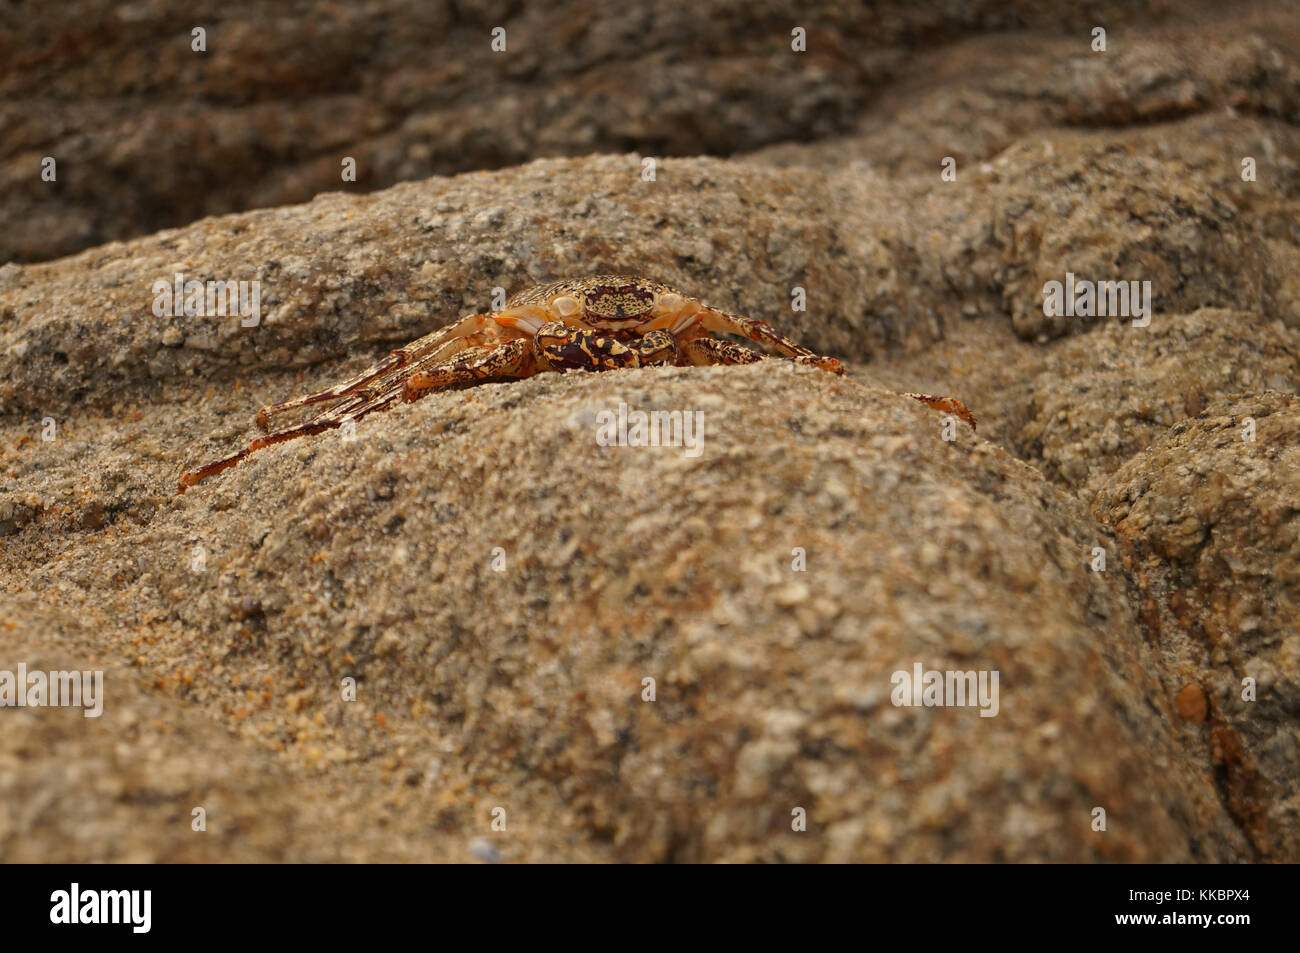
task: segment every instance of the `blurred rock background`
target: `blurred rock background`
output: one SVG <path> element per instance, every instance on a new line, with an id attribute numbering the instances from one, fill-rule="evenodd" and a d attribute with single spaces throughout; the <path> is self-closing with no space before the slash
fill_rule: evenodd
<path id="1" fill-rule="evenodd" d="M 1282 5 L 1145 2 L 822 2 L 797 5 L 771 0 L 715 0 L 609 4 L 592 0 L 370 0 L 356 3 L 240 0 L 203 7 L 180 0 L 89 0 L 53 5 L 17 0 L 0 9 L 0 261 L 38 261 L 217 214 L 305 201 L 323 190 L 365 191 L 434 175 L 503 167 L 540 157 L 635 151 L 651 156 L 738 155 L 769 145 L 858 136 L 825 153 L 829 162 L 863 158 L 887 170 L 934 166 L 936 152 L 965 162 L 991 155 L 1026 129 L 1052 122 L 1091 127 L 1163 120 L 1230 105 L 1248 115 L 1295 118 L 1294 8 Z M 1082 57 L 1098 24 L 1113 30 L 1107 57 Z M 798 25 L 808 31 L 807 53 L 791 55 L 791 30 Z M 357 159 L 357 182 L 344 184 L 339 175 L 344 155 Z M 38 174 L 45 155 L 57 160 L 58 181 L 44 183 Z M 191 29 L 205 28 L 207 52 L 191 51 Z M 492 52 L 492 29 L 505 28 L 507 52 Z"/>

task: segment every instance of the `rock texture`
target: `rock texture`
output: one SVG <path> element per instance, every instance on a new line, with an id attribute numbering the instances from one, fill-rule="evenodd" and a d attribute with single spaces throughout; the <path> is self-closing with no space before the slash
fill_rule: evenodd
<path id="1" fill-rule="evenodd" d="M 131 456 L 153 457 L 154 514 L 143 527 L 124 515 L 98 535 L 50 524 L 40 537 L 61 552 L 27 577 L 29 587 L 130 640 L 134 666 L 158 673 L 158 692 L 235 724 L 249 744 L 276 749 L 293 768 L 425 817 L 438 830 L 488 836 L 491 809 L 504 806 L 519 833 L 495 838 L 504 859 L 534 859 L 545 829 L 580 832 L 610 858 L 643 860 L 1236 859 L 1248 850 L 1204 771 L 1192 771 L 1171 730 L 1172 708 L 1155 681 L 1132 676 L 1152 667 L 1119 576 L 1088 572 L 1096 525 L 1029 468 L 969 433 L 945 443 L 936 415 L 912 401 L 827 375 L 763 367 L 554 377 L 439 396 L 363 421 L 354 443 L 333 436 L 267 450 L 219 480 L 178 498 L 170 494 L 170 447 L 182 455 L 211 401 L 175 410 L 167 430 L 142 429 Z M 890 675 L 919 661 L 927 668 L 1001 670 L 1001 712 L 893 708 Z M 598 446 L 597 413 L 619 406 L 702 412 L 702 450 Z M 1090 829 L 1095 806 L 1111 815 L 1109 836 Z M 347 676 L 360 680 L 358 702 L 339 700 Z M 793 809 L 807 810 L 809 831 L 789 831 Z M 643 701 L 644 678 L 655 679 L 655 701 Z"/>
<path id="2" fill-rule="evenodd" d="M 882 126 L 894 130 L 854 151 L 929 169 L 945 153 L 971 160 L 996 154 L 1018 133 L 1060 122 L 1094 125 L 1152 121 L 1229 105 L 1258 115 L 1296 118 L 1294 4 L 1244 14 L 1212 4 L 979 2 L 962 4 L 900 0 L 866 6 L 833 0 L 804 4 L 723 0 L 610 5 L 590 0 L 379 0 L 357 5 L 301 0 L 269 7 L 254 0 L 235 0 L 201 16 L 182 0 L 94 1 L 36 12 L 18 3 L 0 12 L 0 182 L 7 200 L 0 216 L 0 260 L 42 260 L 215 214 L 304 201 L 320 191 L 373 189 L 439 174 L 513 165 L 535 157 L 638 150 L 645 156 L 727 154 Z M 1090 55 L 1091 31 L 1100 24 L 1111 30 L 1107 58 Z M 357 160 L 355 184 L 340 178 L 345 156 Z M 805 53 L 790 50 L 795 27 L 807 30 Z M 57 161 L 57 181 L 40 178 L 46 156 Z M 206 29 L 206 52 L 192 49 L 194 28 Z M 496 28 L 505 29 L 505 52 L 491 48 Z M 1032 45 L 1005 32 L 1034 29 Z"/>
<path id="3" fill-rule="evenodd" d="M 1174 656 L 1165 676 L 1167 689 L 1181 694 L 1180 712 L 1195 739 L 1209 749 L 1230 807 L 1265 856 L 1294 859 L 1300 847 L 1297 831 L 1300 803 L 1295 778 L 1300 765 L 1300 737 L 1294 715 L 1300 703 L 1300 437 L 1300 401 L 1294 393 L 1264 393 L 1219 401 L 1190 419 L 1183 419 L 1109 478 L 1093 507 L 1125 544 L 1148 638 Z"/>
<path id="4" fill-rule="evenodd" d="M 1161 437 L 1176 423 L 1201 413 L 1208 403 L 1232 393 L 1300 392 L 1300 332 L 1277 321 L 1267 322 L 1258 313 L 1206 308 L 1189 315 L 1166 316 L 1144 334 L 1114 321 L 1054 348 L 1042 371 L 1030 380 L 1029 419 L 1014 441 L 1022 456 L 1035 460 L 1048 477 L 1070 486 L 1088 499 L 1111 473 Z"/>
<path id="5" fill-rule="evenodd" d="M 598 8 L 386 6 L 223 9 L 204 62 L 188 51 L 188 14 L 146 3 L 86 12 L 85 31 L 42 32 L 20 17 L 0 31 L 9 184 L 53 142 L 118 175 L 116 191 L 72 174 L 51 196 L 23 186 L 5 210 L 15 258 L 71 257 L 0 266 L 0 667 L 103 669 L 108 693 L 102 719 L 56 709 L 0 709 L 0 859 L 11 861 L 1295 861 L 1300 858 L 1297 608 L 1300 447 L 1300 147 L 1294 6 L 1279 4 L 1234 17 L 1107 12 L 1111 51 L 1087 50 L 1093 13 L 1032 5 L 817 7 L 816 48 L 790 73 L 787 13 L 730 4 L 618 21 Z M 599 272 L 647 273 L 720 306 L 763 318 L 850 365 L 845 379 L 784 364 L 556 376 L 425 397 L 336 432 L 275 446 L 179 497 L 178 473 L 247 443 L 260 405 L 339 380 L 427 330 L 539 280 Z M 1153 322 L 1047 317 L 1041 288 L 1065 275 L 1152 281 Z M 895 706 L 892 677 L 912 668 L 999 672 L 999 710 Z M 185 278 L 261 282 L 261 317 L 155 315 L 154 282 Z M 619 409 L 700 414 L 699 449 L 602 445 L 598 415 Z M 365 155 L 366 191 L 190 221 L 199 215 L 304 200 L 335 181 L 338 153 Z M 900 390 L 961 396 L 980 418 L 978 435 L 909 399 Z M 465 43 L 503 22 L 513 56 Z M 615 54 L 631 44 L 660 68 L 629 76 Z M 941 157 L 957 158 L 956 182 L 939 178 Z M 648 182 L 640 158 L 661 155 Z"/>

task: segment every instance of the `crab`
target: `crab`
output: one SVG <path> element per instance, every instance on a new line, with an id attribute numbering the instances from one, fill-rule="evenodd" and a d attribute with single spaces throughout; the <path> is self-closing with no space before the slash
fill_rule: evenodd
<path id="1" fill-rule="evenodd" d="M 843 375 L 843 365 L 833 357 L 821 356 L 785 337 L 764 321 L 721 311 L 654 280 L 635 276 L 602 275 L 557 281 L 526 289 L 509 299 L 501 311 L 472 314 L 407 344 L 358 374 L 329 388 L 262 407 L 255 419 L 263 434 L 240 451 L 183 473 L 179 493 L 232 466 L 264 447 L 335 428 L 400 401 L 409 402 L 436 391 L 525 378 L 546 371 L 595 371 L 662 366 L 751 364 L 772 358 L 754 349 L 712 336 L 716 332 L 732 334 L 768 348 L 783 360 Z M 975 418 L 957 398 L 911 393 L 903 395 L 956 415 L 975 428 Z M 294 425 L 272 431 L 271 422 L 287 412 L 318 404 L 329 405 L 316 415 Z"/>

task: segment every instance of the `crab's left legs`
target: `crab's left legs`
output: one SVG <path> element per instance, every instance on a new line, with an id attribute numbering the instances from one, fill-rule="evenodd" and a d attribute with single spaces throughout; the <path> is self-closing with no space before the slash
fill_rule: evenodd
<path id="1" fill-rule="evenodd" d="M 919 401 L 936 410 L 953 413 L 969 425 L 973 430 L 977 429 L 976 419 L 972 413 L 962 401 L 952 397 L 928 395 L 915 393 L 904 393 L 903 395 Z"/>
<path id="2" fill-rule="evenodd" d="M 833 373 L 844 374 L 844 367 L 837 359 L 819 355 L 785 337 L 764 321 L 720 311 L 706 306 L 698 312 L 698 323 L 704 330 L 727 332 L 769 347 L 786 357 L 793 359 L 798 363 L 808 364 Z"/>
<path id="3" fill-rule="evenodd" d="M 836 360 L 809 353 L 779 358 L 774 358 L 735 342 L 720 340 L 705 335 L 686 341 L 683 346 L 683 354 L 693 365 L 730 365 L 755 363 L 764 360 L 787 360 L 793 363 L 817 367 L 841 374 L 844 368 Z M 834 361 L 835 369 L 824 366 L 826 361 Z"/>
<path id="4" fill-rule="evenodd" d="M 739 344 L 706 337 L 700 337 L 687 341 L 683 346 L 683 353 L 694 365 L 727 364 L 749 364 L 764 359 L 762 355 Z M 936 410 L 955 414 L 975 431 L 977 425 L 975 417 L 963 402 L 957 398 L 914 393 L 902 394 L 919 401 Z M 831 358 L 823 358 L 809 352 L 805 354 L 793 355 L 789 359 L 797 363 L 814 363 L 818 361 L 835 361 Z M 837 373 L 843 373 L 843 369 L 836 360 Z M 769 331 L 779 339 L 779 334 L 769 327 Z M 751 321 L 728 315 L 731 319 Z M 799 348 L 791 343 L 790 347 Z"/>
<path id="5" fill-rule="evenodd" d="M 699 312 L 699 326 L 711 331 L 723 331 L 745 337 L 757 343 L 764 344 L 800 363 L 808 363 L 839 374 L 845 373 L 842 364 L 834 358 L 820 356 L 786 338 L 765 322 L 706 307 Z M 975 417 L 961 400 L 951 397 L 908 393 L 904 395 L 917 400 L 937 410 L 953 413 L 975 429 L 976 425 Z"/>
<path id="6" fill-rule="evenodd" d="M 683 348 L 684 353 L 691 364 L 699 366 L 748 364 L 760 362 L 765 359 L 762 354 L 735 342 L 724 341 L 708 337 L 699 337 L 686 342 Z"/>

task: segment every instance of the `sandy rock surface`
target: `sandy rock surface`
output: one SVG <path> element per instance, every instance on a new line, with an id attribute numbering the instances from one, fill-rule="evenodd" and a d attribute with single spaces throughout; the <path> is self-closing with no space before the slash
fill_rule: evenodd
<path id="1" fill-rule="evenodd" d="M 1164 435 L 1176 423 L 1201 413 L 1209 402 L 1232 393 L 1300 392 L 1300 332 L 1277 321 L 1269 323 L 1257 313 L 1206 308 L 1189 315 L 1168 316 L 1142 335 L 1113 322 L 1055 347 L 1041 372 L 1030 383 L 1029 420 L 1014 440 L 1021 455 L 1036 462 L 1045 475 L 1089 498 L 1111 473 Z"/>
<path id="2" fill-rule="evenodd" d="M 0 708 L 0 860 L 209 861 L 1293 861 L 1300 859 L 1297 607 L 1300 447 L 1300 98 L 1293 5 L 1274 4 L 1228 22 L 1156 9 L 1114 38 L 1105 69 L 1086 48 L 1092 18 L 1034 5 L 897 5 L 868 23 L 834 4 L 821 11 L 844 41 L 817 51 L 794 78 L 758 33 L 722 34 L 743 16 L 730 4 L 687 42 L 719 55 L 672 59 L 685 7 L 633 32 L 665 65 L 637 86 L 611 58 L 629 39 L 596 6 L 567 20 L 498 8 L 416 18 L 317 10 L 310 56 L 295 28 L 234 5 L 219 31 L 264 51 L 216 75 L 189 59 L 186 14 L 146 2 L 96 14 L 111 53 L 180 31 L 160 73 L 118 54 L 119 79 L 89 106 L 85 90 L 107 67 L 70 70 L 80 33 L 44 44 L 21 17 L 0 29 L 0 50 L 27 49 L 4 82 L 5 182 L 25 183 L 3 212 L 0 282 L 0 665 L 105 671 L 105 713 Z M 271 447 L 180 496 L 180 471 L 247 445 L 259 406 L 339 381 L 416 336 L 541 280 L 605 272 L 646 273 L 721 307 L 762 318 L 850 367 L 844 378 L 786 364 L 553 375 L 425 397 L 327 434 Z M 502 16 L 515 37 L 546 28 L 575 53 L 562 63 L 521 45 L 500 76 L 522 121 L 504 124 L 476 98 L 488 52 L 432 57 L 420 38 L 476 36 Z M 1152 281 L 1152 323 L 1045 316 L 1042 287 L 1066 274 Z M 914 668 L 999 672 L 998 712 L 894 705 L 891 677 Z M 260 317 L 155 315 L 154 282 L 184 278 L 260 281 Z M 54 141 L 150 190 L 113 192 L 71 174 L 55 202 L 31 189 L 25 170 Z M 690 415 L 698 444 L 605 446 L 599 422 L 620 408 Z M 979 417 L 978 433 L 913 401 L 903 390 L 960 396 Z M 337 152 L 368 156 L 368 193 L 334 192 Z M 379 63 L 344 69 L 345 36 L 361 29 L 386 41 Z M 225 145 L 172 162 L 155 147 L 218 128 Z M 788 47 L 788 19 L 775 8 L 752 14 Z M 458 94 L 429 100 L 431 62 Z M 642 178 L 645 143 L 663 151 L 653 182 Z M 955 183 L 938 176 L 944 155 L 958 159 Z M 706 131 L 680 120 L 717 113 Z M 197 106 L 179 113 L 162 88 Z"/>
<path id="3" fill-rule="evenodd" d="M 898 75 L 909 58 L 906 46 L 928 46 L 968 30 L 1010 28 L 1030 23 L 1086 22 L 1068 4 L 891 2 L 867 11 L 855 3 L 823 0 L 802 7 L 798 19 L 812 38 L 803 56 L 791 53 L 792 9 L 773 0 L 609 4 L 587 0 L 388 0 L 355 5 L 302 0 L 273 6 L 242 0 L 199 12 L 183 0 L 94 1 L 37 16 L 17 4 L 0 14 L 0 52 L 9 67 L 0 78 L 5 134 L 0 173 L 7 197 L 0 259 L 39 260 L 192 220 L 202 215 L 303 201 L 320 191 L 340 189 L 343 156 L 357 160 L 356 190 L 431 176 L 515 164 L 535 157 L 623 151 L 635 141 L 650 155 L 722 154 L 849 129 L 871 92 Z M 46 155 L 65 165 L 55 184 L 41 181 L 35 173 Z M 206 30 L 204 51 L 193 49 L 195 28 Z M 503 30 L 504 50 L 493 49 L 494 30 Z"/>
<path id="4" fill-rule="evenodd" d="M 1300 761 L 1294 713 L 1300 699 L 1300 465 L 1300 400 L 1292 393 L 1263 393 L 1217 401 L 1204 411 L 1173 426 L 1147 450 L 1135 456 L 1106 482 L 1093 509 L 1122 539 L 1142 610 L 1139 618 L 1150 640 L 1167 647 L 1173 657 L 1164 677 L 1180 712 L 1222 773 L 1229 806 L 1264 854 L 1277 858 L 1296 857 L 1300 798 L 1294 781 Z"/>
<path id="5" fill-rule="evenodd" d="M 431 830 L 488 834 L 491 808 L 504 806 L 521 831 L 498 839 L 506 859 L 537 857 L 533 839 L 558 828 L 620 859 L 1235 859 L 1247 848 L 1213 791 L 1207 762 L 1197 771 L 1171 735 L 1172 713 L 1152 678 L 1132 679 L 1152 667 L 1119 576 L 1087 570 L 1098 526 L 1033 470 L 968 431 L 944 442 L 938 415 L 905 398 L 816 371 L 762 367 L 553 377 L 438 396 L 362 421 L 352 443 L 337 435 L 274 448 L 180 498 L 170 494 L 168 461 L 154 463 L 156 509 L 142 526 L 125 516 L 92 538 L 47 513 L 40 540 L 60 550 L 27 576 L 29 589 L 112 631 L 124 665 L 159 673 L 158 692 L 228 723 L 254 748 L 402 812 L 426 813 Z M 932 669 L 999 668 L 1003 682 L 999 716 L 893 708 L 890 674 L 917 661 Z M 681 447 L 600 447 L 596 414 L 619 405 L 703 413 L 700 455 Z M 184 448 L 211 399 L 174 414 L 165 436 L 151 431 L 135 441 Z M 1089 827 L 1095 805 L 1110 813 L 1115 836 L 1100 838 Z M 790 811 L 801 806 L 816 823 L 805 836 L 789 832 Z M 340 701 L 342 678 L 359 679 L 358 701 Z M 34 525 L 11 542 L 11 553 L 36 536 Z M 655 679 L 655 701 L 643 701 L 644 678 Z"/>

